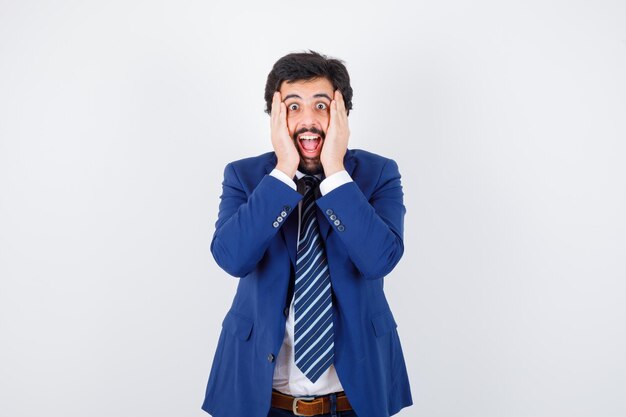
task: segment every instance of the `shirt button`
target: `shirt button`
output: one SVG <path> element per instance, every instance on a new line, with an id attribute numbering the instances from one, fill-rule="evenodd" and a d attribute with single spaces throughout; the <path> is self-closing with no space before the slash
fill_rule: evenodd
<path id="1" fill-rule="evenodd" d="M 273 225 L 274 228 L 277 228 L 279 225 L 280 224 L 276 221 L 274 221 L 272 225 Z"/>
<path id="2" fill-rule="evenodd" d="M 334 221 L 335 220 L 337 219 L 337 216 L 333 214 L 331 216 L 330 214 L 330 219 Z"/>
<path id="3" fill-rule="evenodd" d="M 331 215 L 334 213 L 332 209 L 327 209 L 326 212 L 326 214 Z"/>
<path id="4" fill-rule="evenodd" d="M 271 353 L 269 355 L 268 353 L 267 359 L 269 363 L 270 361 L 270 363 L 274 361 L 275 358 L 273 354 Z"/>
<path id="5" fill-rule="evenodd" d="M 341 232 L 345 230 L 345 229 L 344 225 L 339 225 L 337 228 L 337 230 Z"/>

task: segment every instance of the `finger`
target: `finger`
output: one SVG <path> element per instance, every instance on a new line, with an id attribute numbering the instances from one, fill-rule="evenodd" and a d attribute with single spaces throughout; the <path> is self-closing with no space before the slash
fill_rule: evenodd
<path id="1" fill-rule="evenodd" d="M 345 105 L 345 101 L 343 100 L 343 96 L 341 92 L 337 89 L 336 94 L 338 98 L 337 100 L 338 106 L 338 112 L 340 119 L 341 117 L 341 122 L 343 125 L 347 125 L 348 121 L 348 117 L 347 112 Z"/>
<path id="2" fill-rule="evenodd" d="M 330 115 L 329 128 L 334 125 L 336 124 L 337 118 L 337 102 L 336 100 L 332 100 L 330 104 Z"/>
<path id="3" fill-rule="evenodd" d="M 287 112 L 286 105 L 283 101 L 279 103 L 280 107 L 280 121 L 282 126 L 286 129 L 287 129 L 287 116 L 286 118 Z"/>
<path id="4" fill-rule="evenodd" d="M 271 112 L 272 119 L 276 120 L 278 115 L 279 115 L 280 110 L 281 96 L 280 92 L 276 91 L 273 95 L 272 101 Z"/>
<path id="5" fill-rule="evenodd" d="M 344 98 L 343 100 L 343 96 L 340 90 L 336 90 L 335 93 L 335 100 L 337 103 L 338 110 L 341 114 L 342 113 L 346 112 Z"/>

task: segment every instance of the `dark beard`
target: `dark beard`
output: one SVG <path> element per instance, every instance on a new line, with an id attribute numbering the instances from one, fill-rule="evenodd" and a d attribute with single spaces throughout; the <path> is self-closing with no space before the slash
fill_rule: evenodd
<path id="1" fill-rule="evenodd" d="M 308 157 L 303 156 L 299 146 L 297 137 L 302 133 L 309 132 L 320 135 L 322 142 L 319 146 L 323 146 L 323 142 L 325 138 L 325 132 L 322 131 L 314 127 L 309 128 L 304 128 L 300 129 L 294 133 L 292 137 L 297 150 L 300 156 L 300 160 L 298 168 L 299 171 L 307 175 L 314 175 L 323 173 L 323 168 L 319 157 L 314 158 Z"/>
<path id="2" fill-rule="evenodd" d="M 298 168 L 298 170 L 304 174 L 309 175 L 315 175 L 323 173 L 323 168 L 318 157 L 313 160 L 309 159 L 305 161 L 301 154 L 300 162 Z"/>

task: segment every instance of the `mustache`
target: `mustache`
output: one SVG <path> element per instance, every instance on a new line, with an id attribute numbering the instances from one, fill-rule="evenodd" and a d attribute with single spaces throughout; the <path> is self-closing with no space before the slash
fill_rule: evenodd
<path id="1" fill-rule="evenodd" d="M 325 139 L 325 132 L 315 127 L 311 127 L 309 128 L 302 128 L 294 132 L 293 136 L 293 140 L 295 141 L 299 135 L 308 132 L 319 135 L 322 139 Z"/>

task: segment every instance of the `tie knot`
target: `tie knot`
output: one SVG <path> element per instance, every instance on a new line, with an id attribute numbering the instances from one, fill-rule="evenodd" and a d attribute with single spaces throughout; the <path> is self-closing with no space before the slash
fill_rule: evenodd
<path id="1" fill-rule="evenodd" d="M 320 181 L 317 177 L 309 175 L 306 175 L 300 179 L 298 182 L 302 184 L 304 193 L 305 195 L 309 193 L 311 190 L 315 190 L 318 186 L 320 182 Z"/>

